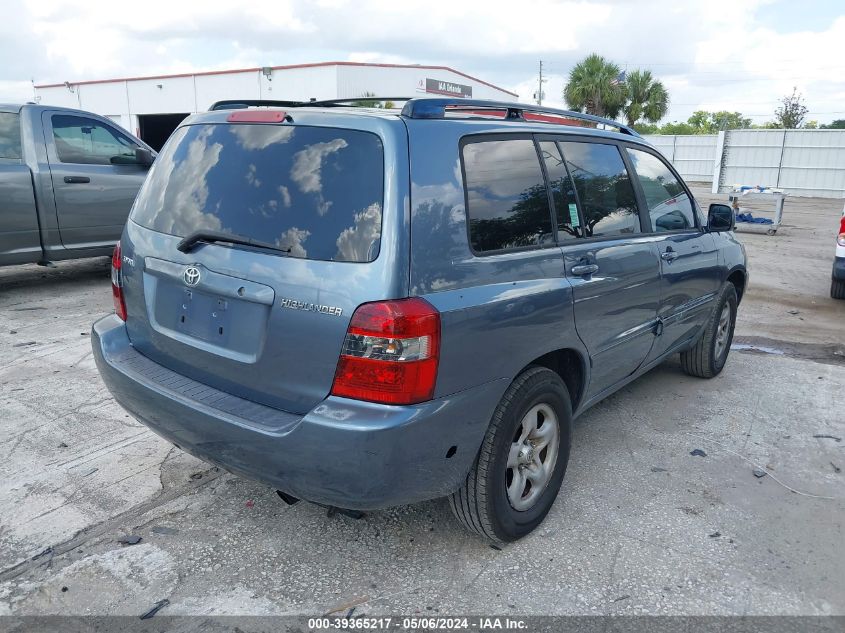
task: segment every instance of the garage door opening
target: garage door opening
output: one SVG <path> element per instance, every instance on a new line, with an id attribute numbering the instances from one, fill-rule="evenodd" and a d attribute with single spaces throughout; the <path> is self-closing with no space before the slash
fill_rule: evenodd
<path id="1" fill-rule="evenodd" d="M 157 151 L 160 151 L 165 142 L 176 128 L 188 115 L 188 113 L 175 113 L 171 114 L 138 115 L 139 125 L 139 132 L 140 138 Z"/>

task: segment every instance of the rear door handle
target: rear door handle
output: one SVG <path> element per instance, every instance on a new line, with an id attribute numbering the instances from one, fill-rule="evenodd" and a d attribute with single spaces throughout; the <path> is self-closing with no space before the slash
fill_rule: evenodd
<path id="1" fill-rule="evenodd" d="M 85 176 L 65 176 L 63 180 L 68 184 L 81 184 L 90 183 L 90 178 Z"/>
<path id="2" fill-rule="evenodd" d="M 580 265 L 576 265 L 571 268 L 571 273 L 576 276 L 588 276 L 593 274 L 599 270 L 599 266 L 596 264 L 584 264 Z"/>
<path id="3" fill-rule="evenodd" d="M 661 258 L 665 261 L 670 262 L 674 260 L 678 257 L 678 254 L 671 249 L 667 249 L 666 251 L 661 254 Z"/>

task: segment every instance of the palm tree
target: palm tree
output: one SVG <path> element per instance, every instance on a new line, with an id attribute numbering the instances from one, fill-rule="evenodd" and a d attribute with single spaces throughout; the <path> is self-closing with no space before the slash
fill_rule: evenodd
<path id="1" fill-rule="evenodd" d="M 620 67 L 597 54 L 591 54 L 573 67 L 569 75 L 569 79 L 563 91 L 563 96 L 568 105 L 572 109 L 610 118 L 617 117 L 625 104 L 626 92 L 626 87 L 620 76 Z"/>
<path id="2" fill-rule="evenodd" d="M 669 100 L 668 92 L 662 82 L 654 78 L 649 70 L 635 70 L 628 74 L 626 81 L 628 97 L 628 101 L 623 109 L 626 116 L 628 125 L 632 126 L 642 119 L 654 124 L 665 116 L 668 110 Z"/>

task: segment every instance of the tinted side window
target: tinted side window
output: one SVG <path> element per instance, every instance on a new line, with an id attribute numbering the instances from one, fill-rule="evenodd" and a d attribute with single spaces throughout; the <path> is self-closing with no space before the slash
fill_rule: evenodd
<path id="1" fill-rule="evenodd" d="M 682 185 L 669 168 L 660 159 L 649 153 L 632 149 L 627 149 L 632 161 L 646 200 L 653 230 L 658 232 L 693 228 L 696 226 L 692 204 Z"/>
<path id="2" fill-rule="evenodd" d="M 0 158 L 6 158 L 17 159 L 21 158 L 21 141 L 19 115 L 15 113 L 0 113 Z"/>
<path id="3" fill-rule="evenodd" d="M 499 250 L 554 243 L 547 192 L 539 161 L 533 141 L 529 139 L 515 139 L 468 143 L 462 148 L 465 169 L 470 238 L 473 249 L 478 252 Z"/>
<path id="4" fill-rule="evenodd" d="M 555 208 L 555 221 L 557 225 L 558 241 L 580 237 L 581 230 L 574 188 L 559 150 L 556 143 L 549 141 L 539 142 L 541 152 L 546 168 Z"/>
<path id="5" fill-rule="evenodd" d="M 632 184 L 618 148 L 614 145 L 579 142 L 561 142 L 560 146 L 567 163 L 580 199 L 584 215 L 584 236 L 589 237 L 607 236 L 636 233 L 640 230 L 636 200 Z"/>
<path id="6" fill-rule="evenodd" d="M 83 117 L 63 115 L 54 115 L 52 119 L 53 135 L 59 160 L 64 163 L 109 165 L 116 164 L 136 164 L 135 149 L 137 145 L 124 135 L 110 127 L 96 120 Z"/>

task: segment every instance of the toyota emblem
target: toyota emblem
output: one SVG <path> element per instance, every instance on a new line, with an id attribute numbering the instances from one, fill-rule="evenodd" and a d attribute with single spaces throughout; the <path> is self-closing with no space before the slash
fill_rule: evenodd
<path id="1" fill-rule="evenodd" d="M 185 270 L 183 274 L 183 278 L 186 285 L 191 286 L 197 285 L 200 279 L 201 274 L 199 268 L 192 266 L 188 266 Z"/>

